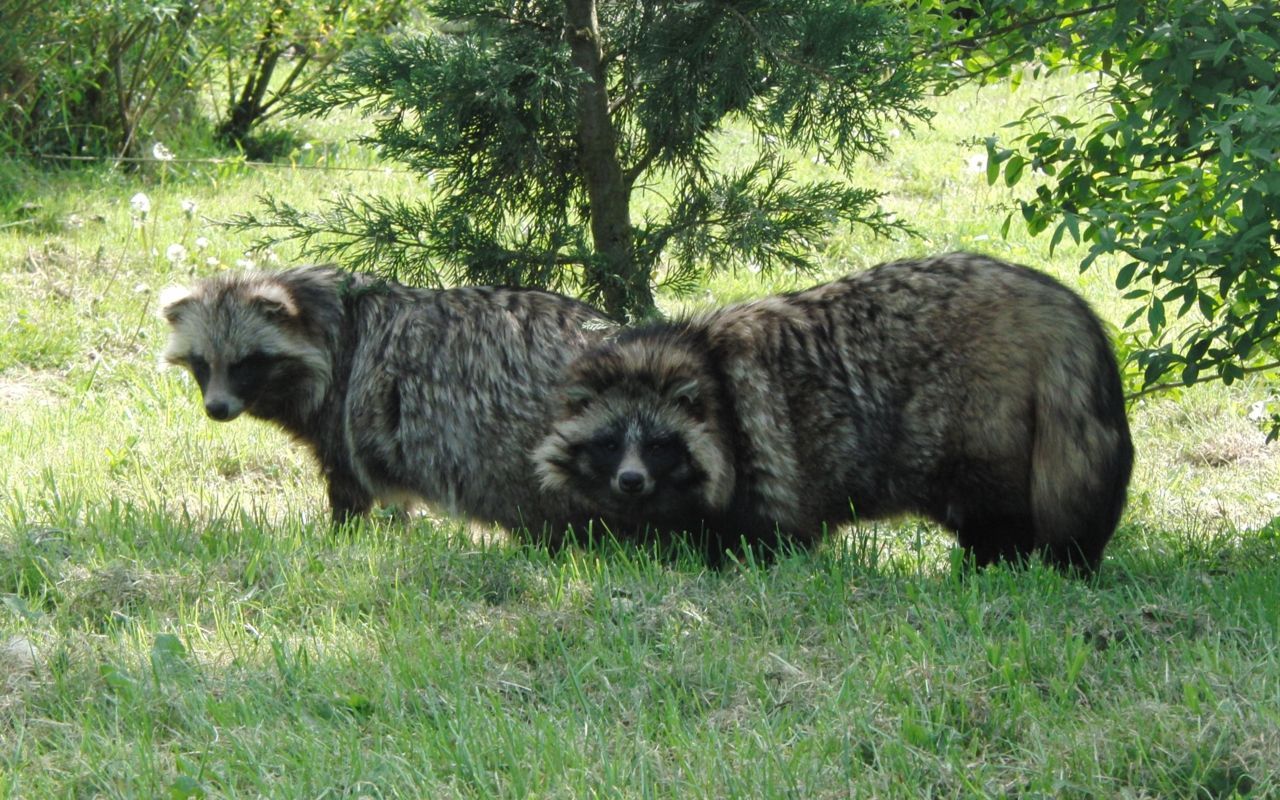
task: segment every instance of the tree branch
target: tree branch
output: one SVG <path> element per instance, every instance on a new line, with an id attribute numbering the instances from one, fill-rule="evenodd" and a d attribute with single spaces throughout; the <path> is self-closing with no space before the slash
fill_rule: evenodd
<path id="1" fill-rule="evenodd" d="M 959 48 L 970 47 L 1012 32 L 1017 31 L 1051 22 L 1075 18 L 1113 9 L 1119 6 L 1121 2 L 1115 1 L 1073 11 L 1061 12 L 1010 24 L 995 30 L 955 40 L 922 50 L 913 52 L 909 57 L 913 60 L 923 59 L 928 56 L 946 52 Z"/>
<path id="2" fill-rule="evenodd" d="M 649 146 L 644 154 L 628 169 L 624 171 L 623 180 L 628 187 L 633 187 L 635 183 L 639 178 L 652 164 L 658 155 L 661 148 L 654 143 L 650 142 Z"/>
<path id="3" fill-rule="evenodd" d="M 1126 402 L 1131 402 L 1151 393 L 1173 389 L 1182 388 L 1200 383 L 1222 379 L 1220 375 L 1215 373 L 1198 377 L 1189 383 L 1179 381 L 1156 384 L 1147 387 L 1137 392 L 1125 396 Z M 1242 368 L 1242 374 L 1250 374 L 1274 370 L 1280 368 L 1280 360 L 1266 364 Z"/>
<path id="4" fill-rule="evenodd" d="M 779 61 L 801 69 L 828 83 L 838 83 L 837 78 L 829 73 L 813 65 L 780 52 L 770 46 L 763 36 L 746 16 L 734 6 L 732 2 L 722 4 L 723 8 L 736 18 L 758 44 L 771 56 Z"/>

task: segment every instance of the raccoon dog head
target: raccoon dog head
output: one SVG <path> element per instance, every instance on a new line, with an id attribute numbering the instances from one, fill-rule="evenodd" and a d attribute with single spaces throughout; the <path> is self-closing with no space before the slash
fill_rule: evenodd
<path id="1" fill-rule="evenodd" d="M 723 426 L 716 378 L 698 348 L 666 328 L 632 331 L 617 341 L 581 356 L 570 365 L 554 428 L 533 455 L 544 488 L 571 491 L 589 503 L 594 510 L 652 524 L 696 524 L 696 515 L 723 510 L 728 504 L 734 482 L 733 461 Z"/>
<path id="2" fill-rule="evenodd" d="M 170 288 L 161 294 L 161 314 L 171 326 L 171 335 L 162 360 L 188 368 L 201 388 L 206 412 L 214 420 L 229 421 L 246 411 L 260 418 L 287 421 L 303 418 L 320 404 L 331 379 L 331 360 L 325 345 L 325 337 L 306 304 L 316 287 L 307 285 L 306 278 L 323 279 L 324 270 L 295 270 L 277 275 L 262 273 L 214 276 L 190 288 Z"/>

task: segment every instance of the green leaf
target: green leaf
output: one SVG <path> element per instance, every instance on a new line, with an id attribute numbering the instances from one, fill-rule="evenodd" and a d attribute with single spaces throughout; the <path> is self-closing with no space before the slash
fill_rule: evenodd
<path id="1" fill-rule="evenodd" d="M 175 800 L 190 800 L 194 798 L 203 798 L 207 796 L 207 792 L 201 782 L 189 775 L 180 775 L 169 787 L 169 797 Z"/>
<path id="2" fill-rule="evenodd" d="M 1068 213 L 1065 218 L 1067 227 L 1076 245 L 1081 244 L 1081 237 L 1079 225 L 1080 221 L 1079 217 L 1075 214 Z"/>
<path id="3" fill-rule="evenodd" d="M 1163 302 L 1158 299 L 1152 299 L 1147 311 L 1147 321 L 1149 329 L 1153 333 L 1159 332 L 1164 326 L 1166 321 Z"/>
<path id="4" fill-rule="evenodd" d="M 1005 166 L 1004 171 L 1006 186 L 1011 187 L 1018 183 L 1020 180 L 1027 162 L 1023 156 L 1015 153 L 1008 160 Z"/>
<path id="5" fill-rule="evenodd" d="M 994 185 L 1000 173 L 1000 166 L 1002 158 L 1001 154 L 996 152 L 994 148 L 993 140 L 988 139 L 988 151 L 986 169 L 986 177 L 988 185 Z"/>
<path id="6" fill-rule="evenodd" d="M 1132 261 L 1122 266 L 1117 273 L 1115 279 L 1115 284 L 1116 288 L 1122 290 L 1129 286 L 1133 279 L 1135 273 L 1139 266 L 1139 262 Z"/>
<path id="7" fill-rule="evenodd" d="M 1061 241 L 1067 226 L 1065 220 L 1056 226 L 1050 240 L 1048 251 L 1051 257 L 1056 248 Z"/>
<path id="8" fill-rule="evenodd" d="M 111 691 L 126 698 L 131 698 L 137 693 L 137 683 L 122 670 L 110 662 L 99 665 L 99 674 Z"/>
<path id="9" fill-rule="evenodd" d="M 175 634 L 157 634 L 153 643 L 152 656 L 167 659 L 182 659 L 187 651 L 179 639 Z"/>

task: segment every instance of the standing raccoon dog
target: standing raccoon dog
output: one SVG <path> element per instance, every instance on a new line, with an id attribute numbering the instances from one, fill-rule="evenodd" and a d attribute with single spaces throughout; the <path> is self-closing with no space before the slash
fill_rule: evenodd
<path id="1" fill-rule="evenodd" d="M 808 290 L 730 306 L 684 321 L 629 330 L 570 364 L 559 417 L 534 456 L 545 489 L 575 493 L 628 534 L 643 529 L 701 532 L 711 562 L 742 543 L 770 548 L 786 541 L 812 546 L 828 525 L 907 512 L 921 513 L 949 527 L 980 566 L 1002 559 L 1020 560 L 1037 550 L 1051 565 L 1095 571 L 1123 508 L 1133 453 L 1117 366 L 1101 325 L 1080 296 L 1033 270 L 976 255 L 953 254 L 921 260 L 896 262 Z"/>
<path id="2" fill-rule="evenodd" d="M 465 516 L 556 536 L 577 519 L 569 496 L 541 491 L 527 454 L 546 431 L 567 361 L 596 343 L 614 326 L 606 317 L 583 303 L 550 292 L 482 287 L 441 290 L 412 289 L 321 265 L 278 272 L 221 275 L 162 296 L 162 313 L 173 329 L 163 359 L 189 369 L 202 389 L 206 413 L 215 420 L 230 420 L 243 413 L 277 423 L 312 449 L 324 473 L 335 521 L 368 511 L 374 501 L 422 500 Z"/>

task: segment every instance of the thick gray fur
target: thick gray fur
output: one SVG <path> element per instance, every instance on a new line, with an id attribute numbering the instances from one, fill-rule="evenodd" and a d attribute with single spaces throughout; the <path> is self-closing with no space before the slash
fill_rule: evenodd
<path id="1" fill-rule="evenodd" d="M 333 516 L 338 520 L 367 512 L 374 502 L 422 501 L 452 513 L 557 539 L 566 526 L 582 523 L 569 495 L 541 490 L 528 453 L 545 432 L 567 361 L 600 341 L 614 326 L 603 314 L 576 300 L 546 291 L 480 287 L 434 290 L 409 288 L 327 266 L 311 266 L 283 271 L 219 275 L 187 289 L 167 291 L 161 310 L 172 329 L 164 360 L 190 368 L 202 388 L 207 413 L 216 419 L 231 419 L 243 412 L 278 424 L 312 449 L 327 481 Z"/>
<path id="2" fill-rule="evenodd" d="M 546 489 L 573 492 L 626 533 L 651 528 L 702 532 L 710 560 L 744 543 L 770 547 L 788 541 L 811 546 L 827 530 L 853 519 L 919 513 L 950 527 L 979 564 L 1022 559 L 1037 551 L 1050 563 L 1087 572 L 1096 569 L 1124 506 L 1133 453 L 1118 367 L 1101 324 L 1079 296 L 1043 274 L 981 255 L 960 253 L 891 263 L 807 290 L 734 305 L 686 320 L 625 331 L 571 364 L 558 420 L 534 455 Z M 617 468 L 597 454 L 608 436 L 616 437 Z M 678 455 L 655 456 L 673 435 L 683 445 Z M 662 462 L 665 478 L 647 467 Z"/>

